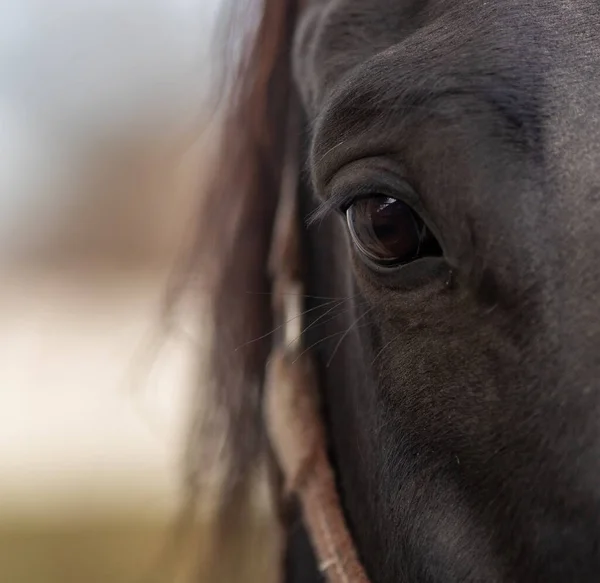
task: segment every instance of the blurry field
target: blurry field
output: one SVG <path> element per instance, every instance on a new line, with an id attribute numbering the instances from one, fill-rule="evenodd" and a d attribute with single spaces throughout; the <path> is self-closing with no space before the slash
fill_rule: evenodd
<path id="1" fill-rule="evenodd" d="M 0 291 L 0 411 L 0 583 L 126 583 L 176 581 L 173 576 L 148 580 L 147 575 L 155 571 L 172 536 L 169 521 L 176 513 L 179 472 L 178 446 L 182 431 L 177 405 L 182 399 L 182 362 L 172 354 L 163 365 L 162 379 L 135 377 L 132 366 L 155 312 L 154 302 L 162 280 L 153 276 L 116 277 L 88 275 L 22 274 L 4 278 Z"/>
<path id="2" fill-rule="evenodd" d="M 182 545 L 177 553 L 172 547 L 172 532 L 170 526 L 150 518 L 127 519 L 122 518 L 66 523 L 61 525 L 23 524 L 0 526 L 0 582 L 6 583 L 159 583 L 190 582 L 195 572 L 194 582 L 209 583 L 202 575 L 202 556 L 210 552 L 210 540 L 205 529 L 201 528 Z M 267 547 L 266 527 L 258 531 L 255 541 L 255 549 L 259 549 L 251 572 L 246 572 L 247 578 L 243 583 L 264 583 L 269 580 L 265 553 L 260 551 Z"/>
<path id="3" fill-rule="evenodd" d="M 0 287 L 0 569 L 0 583 L 198 583 L 241 583 L 241 578 L 227 574 L 217 580 L 202 573 L 207 561 L 216 561 L 206 523 L 201 523 L 180 541 L 174 537 L 181 478 L 180 456 L 188 405 L 191 367 L 202 333 L 186 318 L 190 330 L 157 353 L 141 351 L 157 317 L 157 303 L 164 285 L 164 272 L 126 270 L 100 271 L 77 270 L 5 272 Z M 256 564 L 251 572 L 245 571 L 244 583 L 267 583 L 267 528 L 259 524 L 250 553 Z"/>
<path id="4" fill-rule="evenodd" d="M 160 556 L 166 540 L 166 525 L 151 519 L 115 519 L 110 520 L 82 521 L 59 524 L 30 524 L 25 523 L 0 525 L 0 582 L 8 583 L 128 583 L 146 580 L 144 576 L 149 571 Z"/>
<path id="5" fill-rule="evenodd" d="M 176 583 L 209 583 L 203 572 L 210 557 L 210 539 L 205 527 L 200 527 L 176 549 L 173 548 L 172 528 L 167 523 L 141 517 L 126 519 L 122 517 L 103 520 L 70 522 L 61 525 L 25 524 L 0 525 L 0 582 L 5 583 Z M 244 572 L 244 583 L 267 583 L 270 579 L 267 564 L 267 529 L 265 525 L 255 532 L 251 570 Z M 218 583 L 235 582 L 228 578 L 226 567 Z"/>
<path id="6" fill-rule="evenodd" d="M 181 411 L 186 393 L 185 360 L 180 352 L 191 345 L 179 343 L 158 355 L 138 356 L 153 328 L 164 278 L 161 273 L 128 271 L 102 274 L 78 271 L 5 273 L 0 288 L 0 476 L 0 583 L 129 583 L 178 581 L 171 572 L 152 578 L 173 538 L 169 522 L 176 514 L 180 478 L 179 449 L 183 434 Z M 199 540 L 194 543 L 200 551 L 205 541 Z"/>

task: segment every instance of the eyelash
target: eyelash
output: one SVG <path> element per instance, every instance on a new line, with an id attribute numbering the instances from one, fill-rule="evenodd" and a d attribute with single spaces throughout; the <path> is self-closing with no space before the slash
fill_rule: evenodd
<path id="1" fill-rule="evenodd" d="M 363 199 L 371 197 L 375 194 L 379 194 L 400 200 L 398 196 L 386 193 L 386 189 L 374 186 L 372 187 L 365 187 L 358 189 L 363 192 L 345 192 L 335 193 L 325 200 L 311 213 L 307 219 L 307 226 L 309 227 L 320 222 L 332 214 L 338 214 L 344 217 L 350 207 L 354 204 Z"/>

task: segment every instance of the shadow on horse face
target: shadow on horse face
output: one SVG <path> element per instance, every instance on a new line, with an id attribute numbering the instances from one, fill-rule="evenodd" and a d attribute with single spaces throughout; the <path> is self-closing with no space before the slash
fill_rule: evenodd
<path id="1" fill-rule="evenodd" d="M 346 516 L 372 582 L 538 582 L 597 581 L 600 573 L 600 323 L 600 235 L 600 6 L 595 1 L 551 2 L 512 0 L 484 3 L 471 0 L 332 0 L 312 3 L 297 29 L 295 57 L 296 81 L 312 131 L 309 157 L 312 180 L 303 193 L 304 212 L 317 212 L 318 220 L 307 230 L 307 295 L 343 299 L 328 319 L 317 309 L 308 313 L 307 344 L 318 354 L 332 457 Z M 400 201 L 419 217 L 439 242 L 442 256 L 415 256 L 399 265 L 377 265 L 364 255 L 344 223 L 344 213 L 359 200 L 377 196 Z M 362 215 L 371 236 L 382 238 L 373 215 Z"/>

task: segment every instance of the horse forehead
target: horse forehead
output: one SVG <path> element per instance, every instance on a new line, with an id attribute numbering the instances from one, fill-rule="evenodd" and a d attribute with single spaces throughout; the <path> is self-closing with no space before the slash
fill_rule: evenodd
<path id="1" fill-rule="evenodd" d="M 450 70 L 455 61 L 462 58 L 461 48 L 471 45 L 470 61 L 462 65 L 485 68 L 492 74 L 495 67 L 515 66 L 546 74 L 550 89 L 558 93 L 557 100 L 564 94 L 573 93 L 582 85 L 592 86 L 597 80 L 600 39 L 597 33 L 600 26 L 600 4 L 595 0 L 499 0 L 483 3 L 479 0 L 327 0 L 312 0 L 297 30 L 294 60 L 296 78 L 308 110 L 315 114 L 330 91 L 352 70 L 372 57 L 394 47 L 402 48 L 417 45 L 421 63 L 437 59 Z M 440 48 L 445 55 L 439 59 Z"/>
<path id="2" fill-rule="evenodd" d="M 394 97 L 421 85 L 441 89 L 446 85 L 460 94 L 460 84 L 472 74 L 499 103 L 526 115 L 515 118 L 518 132 L 533 126 L 532 149 L 543 157 L 530 164 L 528 156 L 506 157 L 495 139 L 481 142 L 482 148 L 465 150 L 465 161 L 457 154 L 456 179 L 447 190 L 432 188 L 427 203 L 439 220 L 448 222 L 446 237 L 456 237 L 457 249 L 467 239 L 465 230 L 451 228 L 463 211 L 472 211 L 481 240 L 493 237 L 499 229 L 504 229 L 497 243 L 489 244 L 484 259 L 498 267 L 507 263 L 504 279 L 515 279 L 512 272 L 534 273 L 529 267 L 553 246 L 573 245 L 569 256 L 583 256 L 575 244 L 584 237 L 590 250 L 576 265 L 600 282 L 600 273 L 593 255 L 600 250 L 596 227 L 600 214 L 600 82 L 600 2 L 596 0 L 497 0 L 483 3 L 479 0 L 331 0 L 324 5 L 315 0 L 298 32 L 295 57 L 295 76 L 309 116 L 314 120 L 311 168 L 317 191 L 344 161 L 341 157 L 357 155 L 352 146 L 357 142 L 359 154 L 383 141 L 402 139 L 403 107 L 388 115 L 386 103 L 394 103 Z M 464 120 L 459 110 L 457 128 L 464 124 L 466 140 L 474 126 L 485 128 L 485 119 Z M 398 124 L 380 132 L 382 116 Z M 521 209 L 516 217 L 510 201 L 518 201 Z M 543 252 L 538 250 L 541 231 L 545 245 Z M 431 180 L 437 179 L 439 171 L 432 171 Z M 470 172 L 460 172 L 463 162 Z M 327 170 L 329 158 L 335 159 Z"/>

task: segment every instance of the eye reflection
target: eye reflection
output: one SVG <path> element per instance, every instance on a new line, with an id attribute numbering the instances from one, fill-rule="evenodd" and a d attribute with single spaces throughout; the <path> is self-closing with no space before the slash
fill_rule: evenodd
<path id="1" fill-rule="evenodd" d="M 433 235 L 419 216 L 404 202 L 396 198 L 380 195 L 374 195 L 356 200 L 347 210 L 347 220 L 352 238 L 358 250 L 369 259 L 377 264 L 390 266 L 406 264 L 423 256 L 441 256 L 441 249 Z"/>

